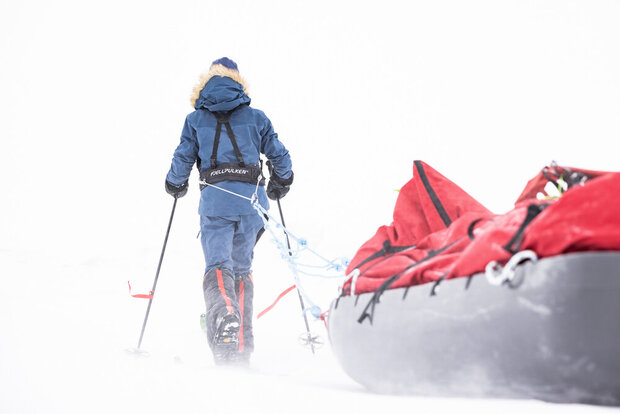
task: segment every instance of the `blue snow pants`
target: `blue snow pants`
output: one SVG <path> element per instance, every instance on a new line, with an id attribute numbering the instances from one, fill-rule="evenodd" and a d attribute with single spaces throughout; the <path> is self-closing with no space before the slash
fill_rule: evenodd
<path id="1" fill-rule="evenodd" d="M 257 235 L 263 227 L 263 222 L 257 213 L 249 215 L 223 216 L 217 217 L 201 216 L 201 238 L 206 264 L 203 286 L 206 309 L 207 338 L 212 348 L 218 319 L 229 313 L 233 313 L 239 318 L 241 325 L 239 335 L 239 352 L 249 356 L 254 347 L 252 330 L 253 286 L 251 271 L 253 252 L 257 239 Z"/>

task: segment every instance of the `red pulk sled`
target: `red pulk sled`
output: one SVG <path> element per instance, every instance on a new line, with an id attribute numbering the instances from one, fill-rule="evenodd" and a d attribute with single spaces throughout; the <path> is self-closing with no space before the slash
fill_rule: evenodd
<path id="1" fill-rule="evenodd" d="M 391 225 L 379 228 L 375 236 L 361 247 L 351 263 L 341 297 L 332 302 L 328 322 L 331 345 L 344 370 L 358 382 L 376 391 L 427 395 L 535 398 L 549 401 L 620 405 L 620 324 L 616 321 L 620 308 L 620 174 L 553 166 L 544 168 L 538 176 L 529 181 L 512 211 L 496 216 L 445 177 L 421 161 L 414 162 L 414 178 L 401 189 Z M 535 198 L 550 181 L 562 190 L 561 198 Z"/>

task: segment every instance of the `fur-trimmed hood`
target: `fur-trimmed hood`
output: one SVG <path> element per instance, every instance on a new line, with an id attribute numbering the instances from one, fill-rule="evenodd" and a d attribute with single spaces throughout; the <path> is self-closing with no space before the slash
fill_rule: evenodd
<path id="1" fill-rule="evenodd" d="M 220 64 L 216 64 L 211 66 L 208 72 L 201 75 L 198 83 L 193 89 L 190 101 L 192 105 L 195 109 L 205 108 L 211 111 L 225 111 L 233 109 L 239 105 L 250 102 L 247 83 L 237 70 L 230 69 Z"/>

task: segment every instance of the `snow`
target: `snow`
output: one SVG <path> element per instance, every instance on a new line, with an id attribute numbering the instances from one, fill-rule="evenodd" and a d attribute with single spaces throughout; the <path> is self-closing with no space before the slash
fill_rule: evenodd
<path id="1" fill-rule="evenodd" d="M 379 395 L 368 392 L 342 372 L 327 343 L 315 356 L 296 342 L 304 329 L 296 296 L 292 293 L 256 324 L 256 352 L 250 372 L 213 366 L 200 328 L 202 255 L 196 235 L 198 229 L 196 176 L 191 177 L 191 192 L 179 202 L 143 344 L 149 358 L 131 358 L 124 350 L 136 346 L 147 302 L 127 295 L 128 279 L 136 293 L 150 290 L 173 199 L 163 192 L 163 180 L 180 133 L 192 87 L 212 60 L 225 55 L 235 59 L 249 84 L 254 106 L 265 111 L 292 154 L 297 182 L 282 204 L 288 226 L 328 258 L 350 256 L 381 224 L 389 224 L 397 190 L 411 177 L 413 159 L 423 159 L 497 213 L 508 210 L 529 178 L 551 160 L 581 168 L 617 170 L 620 102 L 619 2 L 609 1 L 341 1 L 176 1 L 45 1 L 0 2 L 0 176 L 3 182 L 0 209 L 0 413 L 163 412 L 255 413 L 352 411 L 357 413 L 419 411 L 582 413 L 611 411 L 601 407 L 549 404 L 538 401 L 448 399 Z M 256 314 L 292 283 L 290 272 L 267 238 L 255 250 Z M 335 281 L 312 281 L 307 286 L 323 309 L 338 292 Z M 312 330 L 327 338 L 321 321 L 312 321 Z"/>

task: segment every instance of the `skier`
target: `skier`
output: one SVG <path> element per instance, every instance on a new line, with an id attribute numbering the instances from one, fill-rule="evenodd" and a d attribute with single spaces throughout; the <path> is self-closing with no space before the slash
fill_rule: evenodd
<path id="1" fill-rule="evenodd" d="M 254 347 L 252 324 L 253 281 L 251 269 L 254 247 L 263 229 L 263 221 L 248 199 L 255 194 L 262 208 L 269 209 L 267 197 L 273 200 L 285 197 L 294 179 L 289 152 L 279 140 L 270 121 L 262 111 L 251 108 L 245 80 L 240 75 L 237 64 L 225 56 L 214 61 L 206 74 L 201 75 L 190 100 L 195 110 L 186 117 L 180 143 L 175 152 L 165 185 L 166 191 L 177 199 L 187 194 L 188 178 L 195 162 L 200 173 L 201 197 L 199 207 L 202 246 L 206 263 L 203 284 L 206 312 L 207 338 L 216 363 L 236 362 L 247 364 Z M 266 191 L 262 172 L 261 152 L 270 161 L 272 171 Z"/>

